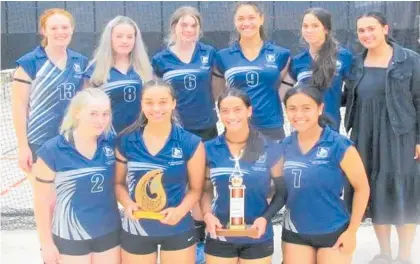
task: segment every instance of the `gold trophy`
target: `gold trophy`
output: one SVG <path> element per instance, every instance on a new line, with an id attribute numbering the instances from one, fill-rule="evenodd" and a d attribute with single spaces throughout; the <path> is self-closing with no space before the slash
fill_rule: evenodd
<path id="1" fill-rule="evenodd" d="M 166 194 L 162 183 L 163 173 L 162 169 L 156 169 L 151 171 L 150 171 L 143 175 L 137 184 L 135 188 L 135 201 L 141 209 L 133 213 L 134 217 L 138 219 L 149 219 L 160 220 L 164 218 L 165 216 L 159 213 L 166 206 L 167 200 Z"/>
<path id="2" fill-rule="evenodd" d="M 250 226 L 246 224 L 245 217 L 245 191 L 246 187 L 243 183 L 243 175 L 239 165 L 239 160 L 243 157 L 243 152 L 241 149 L 240 155 L 232 159 L 235 161 L 235 168 L 230 177 L 230 183 L 229 187 L 230 191 L 230 201 L 229 222 L 226 228 L 221 228 L 216 230 L 216 236 L 239 237 L 247 237 L 256 238 L 258 235 L 258 230 L 254 228 L 249 228 Z"/>

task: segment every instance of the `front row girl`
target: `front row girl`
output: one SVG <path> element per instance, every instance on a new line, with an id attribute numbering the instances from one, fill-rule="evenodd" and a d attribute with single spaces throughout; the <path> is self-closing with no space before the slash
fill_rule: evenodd
<path id="1" fill-rule="evenodd" d="M 36 153 L 39 157 L 34 167 L 35 182 L 34 186 L 35 214 L 36 222 L 42 250 L 42 257 L 45 264 L 68 264 L 72 263 L 89 264 L 120 264 L 120 234 L 121 222 L 114 191 L 114 174 L 115 160 L 113 139 L 110 135 L 111 121 L 110 101 L 107 95 L 99 89 L 87 88 L 77 94 L 72 100 L 63 121 L 59 135 L 47 141 Z M 53 216 L 50 208 L 56 192 L 57 197 Z"/>
<path id="2" fill-rule="evenodd" d="M 178 125 L 175 109 L 176 105 L 174 93 L 170 85 L 159 81 L 150 81 L 143 86 L 141 97 L 141 112 L 139 118 L 123 132 L 117 143 L 116 154 L 117 161 L 116 170 L 116 195 L 120 203 L 125 207 L 126 215 L 122 222 L 121 250 L 123 263 L 136 263 L 149 264 L 156 263 L 158 246 L 160 245 L 160 264 L 178 263 L 195 264 L 195 231 L 193 219 L 189 212 L 200 199 L 204 181 L 205 156 L 204 147 L 199 137 L 185 130 Z M 137 220 L 133 217 L 133 211 L 140 209 L 135 202 L 135 189 L 137 184 L 141 184 L 149 174 L 155 172 L 161 173 L 163 186 L 153 194 L 162 197 L 166 194 L 166 207 L 160 213 L 164 216 L 163 220 L 149 220 L 145 219 Z M 155 188 L 151 182 L 150 189 Z"/>
<path id="3" fill-rule="evenodd" d="M 284 179 L 281 174 L 280 148 L 278 144 L 271 143 L 256 130 L 250 127 L 250 121 L 252 110 L 250 99 L 245 92 L 235 89 L 231 89 L 222 94 L 218 101 L 218 105 L 221 120 L 226 129 L 225 133 L 212 140 L 205 143 L 208 173 L 209 178 L 201 202 L 204 217 L 209 235 L 205 241 L 206 264 L 229 263 L 271 263 L 271 257 L 273 253 L 273 226 L 270 220 L 284 204 Z M 230 192 L 229 187 L 231 179 L 235 174 L 242 178 L 245 189 L 244 205 L 245 221 L 258 231 L 258 239 L 243 237 L 239 238 L 216 236 L 215 229 L 227 225 L 229 221 Z M 269 206 L 267 202 L 269 195 L 270 185 L 272 178 L 276 188 L 276 193 Z"/>
<path id="4" fill-rule="evenodd" d="M 329 263 L 340 264 L 349 264 L 356 245 L 356 233 L 365 211 L 369 195 L 369 188 L 366 173 L 360 157 L 352 142 L 327 126 L 323 115 L 324 107 L 322 100 L 323 95 L 319 89 L 299 85 L 287 92 L 284 99 L 288 119 L 296 131 L 282 141 L 284 174 L 287 192 L 286 205 L 286 211 L 283 225 L 282 240 L 284 264 L 325 264 Z M 355 191 L 351 215 L 347 212 L 343 197 L 343 189 L 346 177 Z"/>

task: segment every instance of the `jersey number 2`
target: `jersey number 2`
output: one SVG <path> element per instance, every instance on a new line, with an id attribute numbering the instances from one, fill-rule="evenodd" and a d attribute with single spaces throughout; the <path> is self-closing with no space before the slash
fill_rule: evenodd
<path id="1" fill-rule="evenodd" d="M 92 193 L 96 193 L 101 192 L 103 191 L 103 187 L 104 177 L 102 174 L 95 174 L 91 176 L 91 181 L 93 184 L 93 186 L 91 190 Z"/>

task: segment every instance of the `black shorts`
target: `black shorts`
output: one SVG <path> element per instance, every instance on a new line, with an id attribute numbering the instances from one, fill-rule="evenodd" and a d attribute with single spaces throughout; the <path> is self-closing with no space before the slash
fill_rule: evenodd
<path id="1" fill-rule="evenodd" d="M 310 246 L 316 249 L 323 248 L 328 248 L 333 247 L 340 236 L 343 232 L 347 230 L 349 224 L 346 224 L 338 230 L 334 232 L 326 234 L 306 235 L 292 232 L 283 228 L 282 233 L 282 241 L 285 242 L 295 244 Z"/>
<path id="2" fill-rule="evenodd" d="M 56 246 L 60 254 L 76 256 L 86 255 L 90 253 L 98 253 L 106 251 L 120 245 L 120 230 L 115 231 L 97 238 L 86 240 L 69 240 L 61 238 L 53 234 L 53 239 Z"/>
<path id="3" fill-rule="evenodd" d="M 238 244 L 226 242 L 210 238 L 206 238 L 205 249 L 204 248 L 205 253 L 214 256 L 224 258 L 232 258 L 237 257 L 243 259 L 251 259 L 249 260 L 265 258 L 272 255 L 274 251 L 274 247 L 272 239 L 258 243 L 242 244 Z"/>
<path id="4" fill-rule="evenodd" d="M 279 141 L 284 139 L 285 135 L 285 133 L 283 127 L 278 128 L 260 129 L 258 131 L 269 139 L 275 141 Z"/>
<path id="5" fill-rule="evenodd" d="M 170 236 L 161 236 L 157 237 L 149 236 L 132 235 L 124 230 L 122 230 L 121 241 L 121 247 L 129 253 L 139 255 L 143 255 L 150 254 L 156 252 L 159 244 L 162 251 L 172 251 L 181 250 L 190 247 L 196 243 L 196 233 L 195 229 L 191 229 L 191 230 L 178 234 Z"/>
<path id="6" fill-rule="evenodd" d="M 218 133 L 217 126 L 215 125 L 211 127 L 206 129 L 196 130 L 187 130 L 190 132 L 200 137 L 203 141 L 207 141 L 212 139 L 218 136 Z"/>
<path id="7" fill-rule="evenodd" d="M 35 163 L 37 159 L 37 157 L 38 157 L 36 152 L 40 149 L 42 145 L 34 144 L 29 144 L 29 147 L 32 153 L 33 163 Z"/>

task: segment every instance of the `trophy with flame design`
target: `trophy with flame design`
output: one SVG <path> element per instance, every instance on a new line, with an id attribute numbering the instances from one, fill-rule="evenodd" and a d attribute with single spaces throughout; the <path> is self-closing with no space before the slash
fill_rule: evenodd
<path id="1" fill-rule="evenodd" d="M 165 216 L 159 213 L 166 205 L 167 201 L 167 197 L 162 183 L 163 173 L 162 169 L 158 169 L 147 172 L 145 175 L 143 175 L 135 187 L 135 201 L 139 206 L 142 209 L 133 213 L 134 217 L 138 219 L 148 219 L 161 220 Z"/>
<path id="2" fill-rule="evenodd" d="M 246 187 L 243 181 L 243 174 L 240 168 L 239 161 L 243 155 L 243 149 L 239 156 L 232 159 L 235 163 L 235 167 L 230 177 L 230 183 L 229 188 L 230 192 L 229 221 L 228 225 L 224 228 L 217 229 L 215 234 L 219 236 L 236 237 L 250 237 L 252 238 L 257 237 L 258 233 L 257 229 L 248 227 L 250 226 L 246 224 L 245 217 L 245 193 Z"/>

